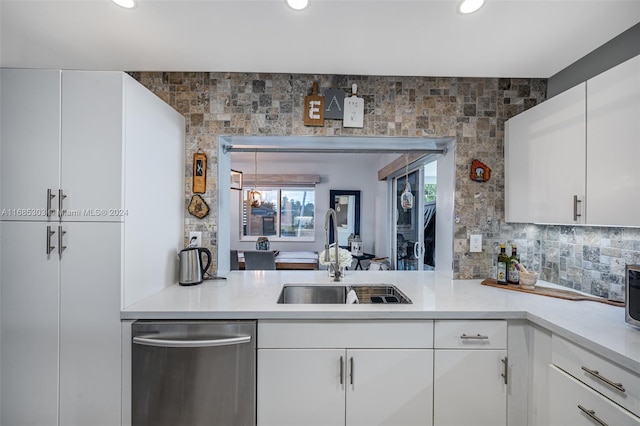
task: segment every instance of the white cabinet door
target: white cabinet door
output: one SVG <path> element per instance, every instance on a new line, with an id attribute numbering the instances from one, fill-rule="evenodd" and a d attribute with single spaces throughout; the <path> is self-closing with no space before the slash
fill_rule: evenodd
<path id="1" fill-rule="evenodd" d="M 69 426 L 98 425 L 110 426 L 120 424 L 121 389 L 120 287 L 121 283 L 121 238 L 123 223 L 64 223 L 60 224 L 64 232 L 63 243 L 66 247 L 61 257 L 60 326 L 60 424 Z"/>
<path id="2" fill-rule="evenodd" d="M 1 331 L 2 341 L 0 358 L 2 375 L 1 406 L 1 425 L 56 425 L 58 418 L 58 348 L 59 264 L 57 250 L 47 256 L 45 249 L 47 223 L 13 222 L 0 222 L 1 274 Z"/>
<path id="3" fill-rule="evenodd" d="M 587 182 L 586 219 L 589 224 L 602 225 L 640 226 L 640 168 L 638 164 L 640 154 L 640 56 L 637 56 L 587 81 Z"/>
<path id="4" fill-rule="evenodd" d="M 629 412 L 555 367 L 551 365 L 549 376 L 550 382 L 550 425 L 563 426 L 569 425 L 576 426 L 609 425 L 614 426 L 640 426 L 640 419 Z"/>
<path id="5" fill-rule="evenodd" d="M 344 365 L 346 353 L 345 349 L 258 349 L 257 385 L 257 426 L 271 425 L 276 426 L 296 426 L 315 425 L 320 426 L 345 425 L 345 406 Z"/>
<path id="6" fill-rule="evenodd" d="M 578 202 L 578 218 L 574 217 L 574 195 L 583 200 L 585 191 L 586 148 L 585 144 L 586 122 L 586 84 L 582 83 L 516 116 L 508 122 L 505 152 L 505 183 L 506 221 L 511 222 L 561 223 L 567 224 L 584 223 L 583 207 Z"/>
<path id="7" fill-rule="evenodd" d="M 67 197 L 62 201 L 68 220 L 99 221 L 123 221 L 123 215 L 108 214 L 123 207 L 123 126 L 124 115 L 123 106 L 123 73 L 115 72 L 62 71 L 62 125 L 61 162 L 61 187 Z"/>
<path id="8" fill-rule="evenodd" d="M 506 424 L 507 408 L 506 404 L 507 387 L 501 374 L 505 371 L 502 360 L 506 357 L 506 350 L 434 350 L 434 426 L 441 426 L 449 425 L 454 426 L 497 426 Z"/>
<path id="9" fill-rule="evenodd" d="M 60 98 L 60 70 L 39 70 L 1 69 L 0 74 L 1 107 L 0 114 L 1 122 L 0 169 L 0 209 L 2 213 L 0 220 L 39 221 L 46 220 L 47 198 L 47 190 L 51 189 L 55 195 L 59 187 Z M 53 206 L 57 207 L 57 199 L 52 199 Z"/>
<path id="10" fill-rule="evenodd" d="M 347 350 L 347 397 L 346 426 L 396 425 L 416 425 L 426 426 L 432 424 L 433 393 L 433 351 L 422 349 L 369 349 L 351 350 Z"/>

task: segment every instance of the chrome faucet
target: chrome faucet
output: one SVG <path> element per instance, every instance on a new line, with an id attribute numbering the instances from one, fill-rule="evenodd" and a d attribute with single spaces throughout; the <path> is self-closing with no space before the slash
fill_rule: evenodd
<path id="1" fill-rule="evenodd" d="M 325 218 L 325 230 L 326 234 L 325 247 L 325 261 L 330 262 L 329 238 L 329 225 L 331 220 L 333 220 L 334 230 L 335 257 L 335 261 L 334 272 L 335 270 L 334 281 L 336 282 L 340 281 L 341 275 L 339 265 L 339 253 L 338 236 L 337 219 L 337 215 L 335 209 L 329 208 L 326 213 Z"/>

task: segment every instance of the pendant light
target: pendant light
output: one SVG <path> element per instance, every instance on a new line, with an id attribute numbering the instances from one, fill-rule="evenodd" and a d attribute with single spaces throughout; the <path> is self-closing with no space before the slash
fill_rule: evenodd
<path id="1" fill-rule="evenodd" d="M 405 155 L 406 162 L 405 181 L 406 182 L 404 191 L 401 195 L 401 205 L 404 211 L 412 209 L 413 205 L 414 197 L 411 192 L 411 188 L 408 177 L 408 155 Z"/>
<path id="2" fill-rule="evenodd" d="M 254 156 L 254 165 L 255 169 L 254 186 L 253 190 L 250 190 L 247 195 L 247 199 L 250 204 L 253 208 L 257 208 L 261 206 L 263 202 L 262 201 L 262 197 L 261 193 L 256 189 L 258 180 L 257 175 L 257 148 Z"/>

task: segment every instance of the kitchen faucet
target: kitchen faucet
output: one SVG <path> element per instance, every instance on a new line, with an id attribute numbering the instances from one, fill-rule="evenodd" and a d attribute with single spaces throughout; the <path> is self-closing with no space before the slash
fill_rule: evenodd
<path id="1" fill-rule="evenodd" d="M 329 225 L 331 220 L 333 220 L 334 228 L 334 233 L 335 257 L 334 262 L 335 260 L 334 272 L 335 270 L 334 281 L 336 282 L 340 281 L 341 275 L 339 265 L 339 253 L 338 236 L 337 219 L 337 215 L 335 209 L 329 208 L 326 213 L 325 218 L 325 229 L 326 233 L 325 248 L 325 261 L 330 262 L 329 238 Z"/>

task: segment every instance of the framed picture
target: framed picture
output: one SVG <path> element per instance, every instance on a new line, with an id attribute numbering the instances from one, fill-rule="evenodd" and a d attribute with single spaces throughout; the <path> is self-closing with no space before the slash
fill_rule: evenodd
<path id="1" fill-rule="evenodd" d="M 237 171 L 232 169 L 230 172 L 230 188 L 234 190 L 242 190 L 243 186 L 243 174 L 241 171 Z"/>

